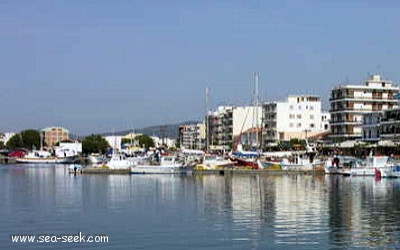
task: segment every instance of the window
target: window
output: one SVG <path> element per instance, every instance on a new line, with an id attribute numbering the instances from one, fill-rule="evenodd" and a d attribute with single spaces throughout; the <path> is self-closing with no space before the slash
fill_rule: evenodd
<path id="1" fill-rule="evenodd" d="M 301 114 L 298 114 L 297 117 L 297 119 L 301 119 Z"/>
<path id="2" fill-rule="evenodd" d="M 310 128 L 314 128 L 315 126 L 312 122 L 310 125 Z"/>
<path id="3" fill-rule="evenodd" d="M 290 119 L 294 119 L 295 117 L 295 115 L 294 114 L 290 114 L 289 117 Z"/>
<path id="4" fill-rule="evenodd" d="M 299 123 L 298 122 L 297 127 L 301 127 L 301 125 L 303 124 Z"/>
<path id="5" fill-rule="evenodd" d="M 314 115 L 310 115 L 310 119 L 314 119 Z"/>
<path id="6" fill-rule="evenodd" d="M 290 108 L 292 111 L 293 109 L 293 105 L 290 105 L 289 109 Z"/>
<path id="7" fill-rule="evenodd" d="M 310 110 L 314 110 L 314 107 L 312 106 L 310 106 Z"/>
<path id="8" fill-rule="evenodd" d="M 293 127 L 293 123 L 291 123 L 290 122 L 289 127 Z"/>

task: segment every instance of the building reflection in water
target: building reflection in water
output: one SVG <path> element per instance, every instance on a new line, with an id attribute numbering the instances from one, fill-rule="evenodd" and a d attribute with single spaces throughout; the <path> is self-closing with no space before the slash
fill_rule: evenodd
<path id="1" fill-rule="evenodd" d="M 326 181 L 329 188 L 329 201 L 330 233 L 330 242 L 334 245 L 341 247 L 353 246 L 354 245 L 365 247 L 373 247 L 396 248 L 400 248 L 399 238 L 400 222 L 399 224 L 400 212 L 400 180 L 396 179 L 387 179 L 377 180 L 372 177 L 357 177 L 345 178 L 337 176 L 326 177 Z"/>
<path id="2" fill-rule="evenodd" d="M 314 244 L 318 243 L 318 239 L 313 239 L 312 235 L 321 236 L 321 233 L 327 231 L 328 222 L 324 215 L 327 210 L 327 202 L 324 191 L 323 180 L 310 176 L 288 175 L 271 176 L 255 175 L 250 176 L 246 175 L 238 175 L 234 176 L 200 176 L 204 188 L 205 210 L 214 212 L 227 211 L 231 214 L 233 230 L 238 230 L 243 240 L 250 239 L 273 238 L 277 244 Z"/>
<path id="3" fill-rule="evenodd" d="M 160 175 L 69 175 L 65 167 L 55 166 L 8 166 L 1 169 L 0 179 L 2 186 L 0 193 L 2 198 L 1 211 L 11 216 L 3 230 L 23 231 L 27 224 L 32 232 L 39 231 L 44 227 L 52 228 L 52 233 L 65 233 L 65 227 L 77 228 L 70 218 L 85 218 L 79 229 L 83 231 L 90 231 L 94 225 L 105 228 L 110 227 L 115 230 L 114 222 L 120 220 L 126 222 L 121 230 L 121 238 L 126 230 L 134 231 L 138 224 L 149 232 L 168 238 L 164 229 L 167 224 L 174 223 L 176 234 L 199 227 L 195 240 L 199 244 L 208 240 L 216 242 L 235 241 L 249 243 L 252 248 L 260 248 L 269 244 L 274 246 L 328 248 L 367 247 L 400 248 L 400 179 L 386 180 L 377 180 L 373 178 L 291 174 L 285 175 L 198 175 L 190 176 Z M 56 221 L 56 225 L 48 225 Z"/>

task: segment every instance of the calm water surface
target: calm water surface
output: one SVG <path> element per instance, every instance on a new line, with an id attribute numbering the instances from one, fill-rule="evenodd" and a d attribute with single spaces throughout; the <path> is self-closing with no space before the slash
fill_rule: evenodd
<path id="1" fill-rule="evenodd" d="M 224 175 L 179 176 L 159 175 L 69 175 L 63 166 L 0 165 L 0 249 L 69 249 L 73 248 L 100 249 L 316 249 L 371 248 L 400 248 L 400 180 L 377 180 L 373 178 L 330 176 L 292 175 Z M 10 234 L 77 234 L 79 229 L 84 234 L 100 234 L 109 236 L 109 243 L 11 243 Z"/>

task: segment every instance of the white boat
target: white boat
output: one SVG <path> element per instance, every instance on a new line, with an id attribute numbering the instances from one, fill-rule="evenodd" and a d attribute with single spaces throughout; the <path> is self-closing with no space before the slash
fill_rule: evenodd
<path id="1" fill-rule="evenodd" d="M 393 166 L 389 166 L 383 167 L 378 170 L 381 177 L 386 178 L 400 178 L 400 166 L 398 165 L 391 165 Z"/>
<path id="2" fill-rule="evenodd" d="M 282 170 L 287 171 L 311 171 L 315 170 L 317 166 L 319 166 L 323 164 L 319 159 L 315 159 L 315 154 L 302 154 L 300 155 L 292 155 L 294 156 L 288 158 L 284 158 L 279 164 L 280 164 Z"/>
<path id="3" fill-rule="evenodd" d="M 134 163 L 130 161 L 122 154 L 113 154 L 110 160 L 106 165 L 109 169 L 118 170 L 124 169 L 128 169 L 133 166 L 134 166 Z"/>
<path id="4" fill-rule="evenodd" d="M 188 173 L 191 169 L 190 167 L 181 162 L 179 162 L 175 156 L 162 156 L 159 164 L 150 164 L 136 165 L 131 167 L 131 174 L 184 174 Z"/>
<path id="5" fill-rule="evenodd" d="M 375 176 L 377 172 L 381 169 L 385 169 L 394 166 L 393 160 L 390 157 L 386 156 L 368 156 L 364 161 L 360 162 L 357 163 L 356 166 L 345 170 L 343 173 L 344 175 L 359 176 Z"/>
<path id="6" fill-rule="evenodd" d="M 208 154 L 203 157 L 202 163 L 196 165 L 196 169 L 205 169 L 209 170 L 219 168 L 233 167 L 233 166 L 235 162 L 232 161 L 221 156 L 215 155 L 210 155 Z"/>
<path id="7" fill-rule="evenodd" d="M 107 159 L 103 155 L 97 154 L 91 154 L 88 156 L 88 160 L 90 164 L 101 164 L 106 163 Z"/>
<path id="8" fill-rule="evenodd" d="M 324 170 L 326 174 L 342 174 L 348 169 L 357 165 L 357 162 L 360 162 L 361 160 L 357 158 L 350 156 L 335 156 L 326 160 L 324 166 Z"/>
<path id="9" fill-rule="evenodd" d="M 29 152 L 23 157 L 14 159 L 18 162 L 16 163 L 45 164 L 68 164 L 73 163 L 77 160 L 77 156 L 73 156 L 61 157 L 52 156 L 48 151 L 38 150 L 34 150 Z"/>

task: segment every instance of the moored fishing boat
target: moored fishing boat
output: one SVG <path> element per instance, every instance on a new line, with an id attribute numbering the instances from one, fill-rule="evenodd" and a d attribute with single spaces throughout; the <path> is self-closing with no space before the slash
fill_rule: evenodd
<path id="1" fill-rule="evenodd" d="M 400 166 L 398 165 L 392 165 L 391 166 L 387 166 L 377 169 L 377 171 L 380 171 L 375 174 L 383 178 L 400 178 Z"/>
<path id="2" fill-rule="evenodd" d="M 110 161 L 105 164 L 109 169 L 118 170 L 128 169 L 133 166 L 134 166 L 134 162 L 128 160 L 125 156 L 125 155 L 117 153 L 114 153 L 111 158 Z"/>
<path id="3" fill-rule="evenodd" d="M 236 162 L 235 166 L 246 167 L 250 167 L 253 169 L 258 169 L 259 167 L 258 162 L 259 154 L 260 153 L 248 151 L 250 152 L 235 152 L 230 155 L 230 160 Z"/>
<path id="4" fill-rule="evenodd" d="M 183 162 L 181 162 L 175 157 L 177 156 L 162 156 L 160 160 L 160 162 L 150 162 L 146 164 L 132 166 L 130 169 L 130 173 L 133 174 L 185 174 L 192 170 L 191 166 L 187 165 Z"/>
<path id="5" fill-rule="evenodd" d="M 69 164 L 73 163 L 77 160 L 77 156 L 72 156 L 60 157 L 52 156 L 49 152 L 41 150 L 34 150 L 29 152 L 23 157 L 19 158 L 15 158 L 15 159 L 17 163 L 44 164 Z"/>
<path id="6" fill-rule="evenodd" d="M 206 155 L 204 155 L 202 162 L 202 163 L 196 165 L 195 169 L 203 169 L 210 170 L 220 168 L 231 168 L 237 162 L 232 161 L 221 156 L 208 154 Z"/>
<path id="7" fill-rule="evenodd" d="M 354 176 L 374 176 L 378 173 L 380 175 L 382 174 L 380 170 L 382 169 L 386 169 L 390 168 L 395 165 L 392 158 L 391 158 L 387 156 L 368 156 L 364 161 L 358 162 L 357 162 L 356 166 L 350 168 L 343 171 L 343 174 L 349 176 L 349 175 Z"/>
<path id="8" fill-rule="evenodd" d="M 325 173 L 328 174 L 342 174 L 347 170 L 358 165 L 356 164 L 362 160 L 355 157 L 349 156 L 334 156 L 330 158 L 329 158 L 325 161 L 324 168 Z"/>
<path id="9" fill-rule="evenodd" d="M 107 162 L 107 158 L 105 156 L 98 154 L 89 154 L 87 158 L 90 164 L 103 164 Z"/>

